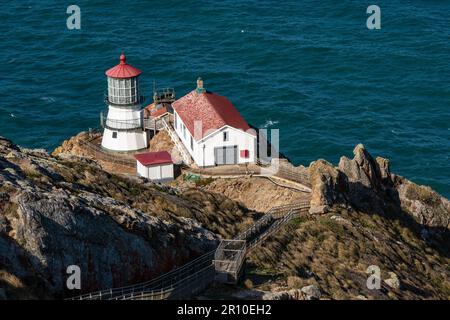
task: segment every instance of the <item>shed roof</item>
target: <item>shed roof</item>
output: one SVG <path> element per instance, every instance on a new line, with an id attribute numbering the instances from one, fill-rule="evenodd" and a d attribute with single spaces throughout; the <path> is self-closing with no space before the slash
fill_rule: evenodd
<path id="1" fill-rule="evenodd" d="M 161 151 L 157 152 L 150 152 L 138 154 L 133 155 L 142 165 L 146 166 L 151 165 L 164 164 L 173 163 L 171 156 L 167 151 Z"/>

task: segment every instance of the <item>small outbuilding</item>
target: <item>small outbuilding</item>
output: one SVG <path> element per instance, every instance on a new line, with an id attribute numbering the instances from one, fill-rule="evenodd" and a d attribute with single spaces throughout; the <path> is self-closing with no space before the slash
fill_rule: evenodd
<path id="1" fill-rule="evenodd" d="M 151 152 L 138 154 L 134 154 L 137 161 L 137 173 L 141 176 L 149 179 L 155 182 L 165 182 L 170 181 L 174 179 L 174 168 L 172 159 L 170 154 L 166 151 L 159 152 Z"/>

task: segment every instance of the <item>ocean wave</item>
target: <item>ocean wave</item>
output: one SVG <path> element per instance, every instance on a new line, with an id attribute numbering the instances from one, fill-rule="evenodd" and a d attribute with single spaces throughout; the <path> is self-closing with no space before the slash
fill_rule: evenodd
<path id="1" fill-rule="evenodd" d="M 51 97 L 41 97 L 41 100 L 49 103 L 53 103 L 57 100 L 55 98 Z"/>
<path id="2" fill-rule="evenodd" d="M 276 121 L 268 120 L 260 127 L 264 129 L 270 127 L 279 123 L 279 121 Z"/>

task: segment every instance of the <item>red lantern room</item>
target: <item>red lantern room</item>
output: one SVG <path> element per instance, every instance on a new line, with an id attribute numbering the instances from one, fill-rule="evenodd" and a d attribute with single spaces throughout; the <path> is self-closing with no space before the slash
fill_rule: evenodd
<path id="1" fill-rule="evenodd" d="M 114 67 L 106 71 L 106 75 L 108 79 L 108 103 L 115 105 L 135 105 L 140 103 L 142 99 L 139 94 L 139 76 L 142 72 L 138 69 L 127 63 L 126 62 L 126 56 L 122 53 L 120 57 L 120 63 Z"/>

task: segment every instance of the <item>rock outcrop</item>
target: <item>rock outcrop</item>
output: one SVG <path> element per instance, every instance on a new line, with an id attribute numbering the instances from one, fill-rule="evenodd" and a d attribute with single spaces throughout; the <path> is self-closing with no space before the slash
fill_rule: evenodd
<path id="1" fill-rule="evenodd" d="M 285 291 L 269 292 L 265 293 L 262 297 L 263 300 L 317 300 L 321 298 L 321 294 L 320 290 L 317 286 L 313 285 L 309 285 L 304 287 L 300 289 L 293 289 Z"/>
<path id="2" fill-rule="evenodd" d="M 416 220 L 423 225 L 436 228 L 450 229 L 450 201 L 440 195 L 429 187 L 427 186 L 420 186 L 402 177 L 396 176 L 396 187 L 402 208 L 413 215 Z"/>
<path id="3" fill-rule="evenodd" d="M 354 155 L 353 160 L 346 157 L 341 157 L 338 167 L 338 170 L 344 174 L 348 180 L 348 199 L 351 204 L 358 209 L 368 212 L 384 212 L 385 197 L 389 197 L 388 191 L 392 186 L 389 168 L 389 161 L 380 157 L 375 160 L 367 151 L 362 144 L 358 144 L 353 151 Z"/>
<path id="4" fill-rule="evenodd" d="M 358 144 L 353 151 L 354 158 L 341 157 L 337 167 L 323 160 L 312 162 L 309 168 L 312 187 L 311 204 L 310 213 L 315 214 L 326 213 L 332 205 L 348 205 L 357 210 L 370 213 L 375 213 L 387 215 L 404 211 L 412 215 L 422 226 L 447 229 L 450 225 L 450 201 L 441 196 L 428 187 L 417 185 L 406 179 L 390 172 L 389 160 L 379 157 L 373 158 L 362 144 Z"/>
<path id="5" fill-rule="evenodd" d="M 66 140 L 52 152 L 52 156 L 57 156 L 61 154 L 69 154 L 81 156 L 88 156 L 92 155 L 83 147 L 83 142 L 98 139 L 102 137 L 101 133 L 95 131 L 91 132 L 84 131 L 71 138 Z"/>
<path id="6" fill-rule="evenodd" d="M 0 284 L 8 298 L 18 297 L 18 289 L 11 279 L 17 278 L 33 297 L 65 297 L 95 290 L 121 286 L 147 280 L 172 269 L 215 247 L 219 241 L 216 232 L 237 232 L 253 219 L 253 213 L 247 211 L 238 204 L 224 197 L 197 190 L 182 192 L 175 189 L 154 184 L 139 178 L 112 175 L 102 170 L 95 161 L 62 153 L 55 158 L 40 150 L 21 149 L 5 139 L 0 138 L 0 271 Z M 74 292 L 66 290 L 65 284 L 67 277 L 66 268 L 74 264 L 81 268 L 81 291 Z"/>
<path id="7" fill-rule="evenodd" d="M 347 179 L 340 171 L 333 167 L 333 165 L 324 160 L 318 160 L 310 164 L 309 171 L 310 179 L 312 188 L 310 205 L 311 203 L 310 213 L 315 214 L 326 213 L 333 204 L 342 203 L 346 203 L 347 201 L 345 197 L 348 188 Z"/>
<path id="8" fill-rule="evenodd" d="M 398 277 L 395 273 L 391 272 L 389 272 L 389 278 L 384 280 L 384 281 L 387 285 L 393 289 L 400 289 L 401 287 L 401 283 Z"/>

